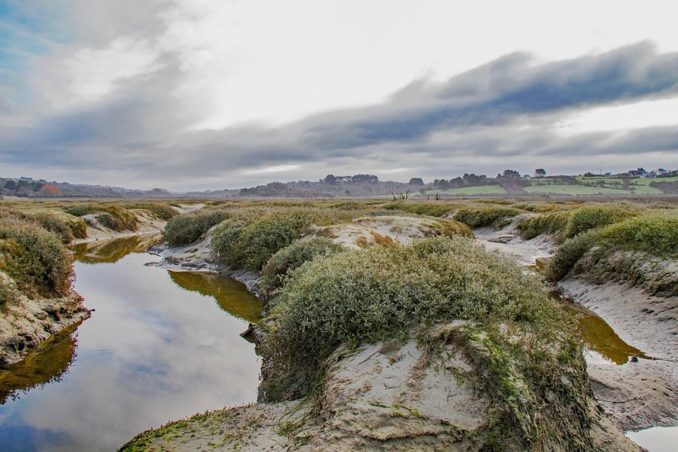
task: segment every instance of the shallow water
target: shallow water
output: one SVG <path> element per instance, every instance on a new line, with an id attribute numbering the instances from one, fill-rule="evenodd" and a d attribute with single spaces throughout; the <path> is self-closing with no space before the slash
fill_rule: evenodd
<path id="1" fill-rule="evenodd" d="M 95 309 L 91 317 L 73 331 L 58 337 L 21 366 L 0 374 L 0 416 L 0 450 L 113 450 L 141 431 L 202 411 L 255 401 L 260 363 L 254 352 L 254 346 L 239 336 L 251 321 L 259 320 L 262 304 L 236 281 L 202 274 L 174 273 L 143 264 L 159 259 L 140 250 L 147 246 L 146 238 L 127 238 L 113 244 L 98 245 L 85 252 L 81 246 L 77 253 L 75 289 L 85 298 L 86 307 Z"/>
<path id="2" fill-rule="evenodd" d="M 585 353 L 588 362 L 605 363 L 613 363 L 619 365 L 627 364 L 633 356 L 642 359 L 652 359 L 640 350 L 624 342 L 609 325 L 606 321 L 592 311 L 580 305 L 563 300 L 561 300 L 563 308 L 575 315 L 577 320 L 577 328 L 585 346 Z"/>

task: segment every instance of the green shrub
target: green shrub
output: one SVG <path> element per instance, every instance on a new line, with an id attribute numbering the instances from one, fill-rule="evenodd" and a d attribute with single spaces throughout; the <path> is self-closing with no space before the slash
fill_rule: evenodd
<path id="1" fill-rule="evenodd" d="M 412 327 L 461 319 L 473 320 L 485 325 L 519 323 L 528 329 L 534 326 L 544 341 L 551 327 L 560 325 L 558 307 L 544 295 L 541 284 L 508 259 L 486 252 L 466 238 L 432 238 L 410 246 L 374 247 L 364 250 L 345 252 L 314 260 L 292 272 L 281 292 L 273 302 L 269 329 L 261 349 L 269 370 L 265 387 L 273 400 L 282 395 L 293 397 L 302 396 L 315 384 L 320 364 L 337 346 L 344 343 L 355 344 L 402 336 Z"/>
<path id="2" fill-rule="evenodd" d="M 96 214 L 98 218 L 105 214 L 104 218 L 105 226 L 113 230 L 120 232 L 127 230 L 130 231 L 136 231 L 138 226 L 136 215 L 132 212 L 118 205 L 101 203 L 102 204 L 80 204 L 66 209 L 67 213 L 77 217 L 81 217 L 90 214 Z"/>
<path id="3" fill-rule="evenodd" d="M 34 221 L 48 231 L 53 233 L 65 244 L 67 244 L 74 240 L 75 236 L 70 225 L 68 224 L 56 215 L 44 212 L 29 216 Z"/>
<path id="4" fill-rule="evenodd" d="M 482 208 L 462 208 L 455 214 L 454 219 L 466 224 L 472 228 L 485 227 L 490 226 L 498 229 L 507 225 L 510 218 L 514 217 L 520 213 L 517 209 L 502 207 L 484 207 Z"/>
<path id="5" fill-rule="evenodd" d="M 140 202 L 135 203 L 127 204 L 124 206 L 129 209 L 136 209 L 145 210 L 149 212 L 157 218 L 167 221 L 174 217 L 179 215 L 179 212 L 168 204 L 162 203 Z"/>
<path id="6" fill-rule="evenodd" d="M 560 236 L 566 226 L 571 213 L 566 211 L 561 211 L 527 218 L 521 221 L 518 225 L 518 229 L 521 237 L 527 240 L 531 239 L 543 234 L 552 234 L 556 236 L 556 241 L 558 241 Z"/>
<path id="7" fill-rule="evenodd" d="M 384 205 L 383 208 L 387 210 L 398 210 L 419 215 L 424 215 L 437 217 L 441 217 L 453 210 L 452 206 L 442 203 L 420 202 L 406 202 L 396 202 Z"/>
<path id="8" fill-rule="evenodd" d="M 565 277 L 573 267 L 591 248 L 596 242 L 595 231 L 590 231 L 565 241 L 556 251 L 547 268 L 546 275 L 549 280 L 553 281 L 557 281 Z"/>
<path id="9" fill-rule="evenodd" d="M 583 207 L 572 211 L 568 218 L 567 223 L 563 231 L 564 238 L 570 238 L 587 231 L 621 221 L 634 216 L 639 215 L 637 211 L 629 206 L 592 206 L 590 207 Z"/>
<path id="10" fill-rule="evenodd" d="M 289 272 L 299 267 L 306 262 L 311 261 L 317 257 L 322 256 L 327 256 L 342 251 L 343 248 L 329 239 L 320 237 L 312 237 L 299 240 L 284 248 L 275 253 L 267 262 L 262 269 L 262 276 L 259 287 L 263 294 L 268 297 L 272 296 L 280 287 L 282 287 Z"/>
<path id="11" fill-rule="evenodd" d="M 643 217 L 636 217 L 598 229 L 594 229 L 576 236 L 564 242 L 557 250 L 547 270 L 547 275 L 550 280 L 557 281 L 565 277 L 574 267 L 581 258 L 595 246 L 600 248 L 599 253 L 602 257 L 616 251 L 632 251 L 645 252 L 655 256 L 674 258 L 678 257 L 678 218 L 654 215 Z"/>
<path id="12" fill-rule="evenodd" d="M 233 268 L 238 268 L 242 266 L 244 258 L 244 250 L 241 246 L 240 237 L 242 230 L 251 222 L 246 218 L 239 217 L 223 220 L 215 229 L 213 233 L 210 246 L 212 255 L 216 260 Z"/>
<path id="13" fill-rule="evenodd" d="M 0 269 L 12 278 L 22 292 L 29 296 L 41 295 L 45 297 L 53 297 L 67 294 L 70 288 L 72 268 L 71 264 L 72 258 L 55 235 L 32 223 L 14 219 L 2 219 L 0 223 Z"/>
<path id="14" fill-rule="evenodd" d="M 6 307 L 11 304 L 14 304 L 19 297 L 20 296 L 15 283 L 10 277 L 3 273 L 0 273 L 0 310 Z"/>
<path id="15" fill-rule="evenodd" d="M 251 270 L 260 270 L 269 258 L 279 250 L 287 246 L 307 233 L 314 219 L 314 214 L 301 210 L 277 212 L 252 223 L 245 227 L 239 236 L 240 248 L 243 252 L 242 267 Z"/>
<path id="16" fill-rule="evenodd" d="M 224 211 L 211 211 L 213 212 L 193 213 L 174 217 L 168 221 L 163 233 L 163 239 L 171 245 L 176 246 L 190 244 L 196 241 L 211 228 L 217 224 L 228 218 L 229 214 Z"/>

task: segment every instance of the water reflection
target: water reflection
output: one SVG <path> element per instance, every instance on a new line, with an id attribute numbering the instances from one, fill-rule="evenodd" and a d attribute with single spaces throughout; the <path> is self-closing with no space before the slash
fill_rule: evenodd
<path id="1" fill-rule="evenodd" d="M 86 306 L 97 310 L 78 328 L 77 359 L 69 366 L 68 341 L 55 344 L 62 363 L 48 354 L 35 359 L 48 362 L 49 366 L 36 365 L 50 382 L 29 390 L 18 398 L 8 398 L 0 408 L 0 450 L 113 450 L 139 432 L 197 412 L 256 401 L 260 363 L 252 345 L 238 335 L 246 329 L 248 320 L 258 318 L 257 302 L 244 296 L 241 286 L 210 278 L 175 274 L 144 264 L 157 258 L 148 254 L 137 252 L 121 257 L 120 249 L 139 249 L 134 243 L 140 238 L 132 237 L 120 244 L 100 246 L 79 255 L 84 260 L 76 263 L 76 289 L 85 299 Z M 115 264 L 111 265 L 91 265 L 94 259 Z M 229 287 L 237 290 L 235 295 L 228 295 Z M 19 381 L 22 375 L 18 373 L 11 377 Z M 52 381 L 56 375 L 61 375 L 61 381 Z M 239 308 L 240 302 L 249 306 Z"/>
<path id="2" fill-rule="evenodd" d="M 232 315 L 252 323 L 258 322 L 262 317 L 263 304 L 258 298 L 248 291 L 245 285 L 234 280 L 217 276 L 212 274 L 189 272 L 170 272 L 171 279 L 179 286 L 189 291 L 196 292 L 202 295 L 214 298 L 222 309 Z"/>
<path id="3" fill-rule="evenodd" d="M 9 397 L 15 400 L 24 392 L 51 382 L 59 381 L 67 371 L 69 366 L 75 357 L 76 343 L 76 334 L 77 324 L 64 331 L 41 346 L 39 350 L 29 355 L 24 361 L 5 370 L 0 370 L 0 405 L 5 403 Z"/>
<path id="4" fill-rule="evenodd" d="M 74 253 L 74 257 L 77 261 L 90 264 L 103 263 L 115 263 L 127 255 L 133 253 L 142 253 L 162 241 L 161 235 L 155 234 L 154 235 L 132 236 L 118 239 L 79 244 L 72 247 Z"/>
<path id="5" fill-rule="evenodd" d="M 576 316 L 578 323 L 578 330 L 587 348 L 607 360 L 619 365 L 626 364 L 633 355 L 639 358 L 651 359 L 640 350 L 625 343 L 607 323 L 600 317 L 589 309 L 577 304 L 563 301 L 562 306 L 568 311 L 572 313 Z"/>

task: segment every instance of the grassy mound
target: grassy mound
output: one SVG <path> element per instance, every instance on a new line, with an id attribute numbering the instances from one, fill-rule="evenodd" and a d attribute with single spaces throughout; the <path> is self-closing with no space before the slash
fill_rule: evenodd
<path id="1" fill-rule="evenodd" d="M 504 207 L 483 207 L 479 208 L 462 208 L 455 214 L 454 219 L 467 225 L 472 228 L 492 226 L 490 227 L 499 228 L 506 226 L 510 222 L 509 219 L 517 215 L 521 212 L 516 209 Z"/>
<path id="2" fill-rule="evenodd" d="M 636 217 L 601 228 L 588 231 L 566 241 L 556 252 L 547 270 L 547 277 L 553 281 L 557 281 L 565 277 L 587 253 L 595 251 L 598 260 L 603 257 L 619 251 L 629 251 L 674 259 L 678 258 L 678 218 L 658 215 L 652 215 L 643 217 Z M 584 273 L 592 268 L 592 264 L 587 267 L 580 267 L 577 272 Z"/>
<path id="3" fill-rule="evenodd" d="M 48 231 L 53 233 L 59 237 L 64 244 L 70 243 L 77 238 L 79 239 L 87 237 L 87 225 L 82 219 L 60 211 L 46 211 L 26 214 L 23 217 L 34 221 Z"/>
<path id="4" fill-rule="evenodd" d="M 522 239 L 530 239 L 545 234 L 553 234 L 559 242 L 590 230 L 616 223 L 638 215 L 640 210 L 628 205 L 607 205 L 603 206 L 587 206 L 568 211 L 558 211 L 523 220 L 518 226 Z"/>
<path id="5" fill-rule="evenodd" d="M 178 211 L 168 204 L 163 203 L 151 202 L 137 202 L 135 203 L 130 203 L 125 205 L 126 208 L 131 209 L 136 209 L 145 210 L 149 212 L 157 218 L 163 220 L 168 221 L 174 217 L 179 215 Z"/>
<path id="6" fill-rule="evenodd" d="M 79 217 L 90 214 L 97 214 L 96 218 L 105 226 L 111 229 L 119 232 L 126 231 L 136 231 L 138 225 L 136 215 L 132 212 L 121 206 L 114 204 L 99 203 L 95 204 L 84 204 L 76 205 L 66 209 L 66 212 L 74 216 Z"/>
<path id="7" fill-rule="evenodd" d="M 163 239 L 171 245 L 176 246 L 184 245 L 192 243 L 196 241 L 211 228 L 226 219 L 230 215 L 225 211 L 212 211 L 210 212 L 195 213 L 187 215 L 176 216 L 170 219 L 165 227 L 163 234 Z"/>
<path id="8" fill-rule="evenodd" d="M 441 217 L 455 209 L 452 205 L 436 202 L 433 203 L 429 202 L 395 202 L 384 205 L 382 209 L 391 210 L 399 210 L 399 211 L 422 215 L 437 217 Z"/>
<path id="9" fill-rule="evenodd" d="M 319 362 L 341 344 L 374 341 L 404 334 L 414 326 L 458 319 L 475 320 L 483 323 L 520 322 L 527 325 L 550 324 L 558 317 L 555 305 L 546 298 L 538 281 L 525 275 L 517 265 L 496 255 L 487 253 L 467 239 L 433 238 L 409 246 L 375 247 L 362 251 L 342 253 L 313 261 L 294 272 L 276 300 L 272 315 L 275 320 L 275 327 L 264 344 L 265 355 L 281 363 L 283 369 L 304 369 L 304 377 L 295 381 L 305 389 L 310 387 Z M 296 385 L 282 377 L 285 385 Z"/>
<path id="10" fill-rule="evenodd" d="M 312 261 L 291 272 L 281 292 L 274 300 L 264 327 L 267 333 L 260 349 L 265 361 L 261 393 L 267 401 L 289 400 L 308 394 L 321 385 L 324 362 L 341 344 L 351 345 L 407 337 L 414 328 L 422 332 L 420 339 L 426 342 L 427 333 L 435 325 L 460 319 L 471 321 L 471 326 L 462 333 L 457 330 L 444 340 L 462 344 L 466 355 L 476 364 L 480 382 L 496 401 L 488 428 L 501 436 L 513 431 L 524 445 L 553 444 L 580 444 L 588 427 L 586 375 L 580 349 L 569 321 L 564 319 L 557 305 L 547 297 L 540 282 L 509 260 L 485 251 L 465 238 L 432 238 L 409 246 L 373 247 L 368 249 L 340 253 Z"/>
<path id="11" fill-rule="evenodd" d="M 329 239 L 321 237 L 310 237 L 310 238 L 299 240 L 284 248 L 275 253 L 267 262 L 262 269 L 262 277 L 259 287 L 263 294 L 268 297 L 272 296 L 277 290 L 281 288 L 289 273 L 303 264 L 320 256 L 327 256 L 342 251 L 342 247 L 336 244 Z"/>
<path id="12" fill-rule="evenodd" d="M 70 289 L 72 269 L 71 263 L 71 257 L 57 237 L 35 224 L 17 219 L 5 218 L 0 221 L 0 270 L 5 273 L 13 279 L 18 289 L 30 297 L 38 296 L 51 297 L 66 295 Z"/>

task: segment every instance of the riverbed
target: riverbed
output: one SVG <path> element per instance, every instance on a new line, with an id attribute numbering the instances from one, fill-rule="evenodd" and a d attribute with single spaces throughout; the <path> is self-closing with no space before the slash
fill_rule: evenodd
<path id="1" fill-rule="evenodd" d="M 253 346 L 239 335 L 247 326 L 260 318 L 262 304 L 238 282 L 204 273 L 176 273 L 146 264 L 159 258 L 143 251 L 154 241 L 146 237 L 131 237 L 104 244 L 82 245 L 76 251 L 74 289 L 84 297 L 86 307 L 94 310 L 90 319 L 55 338 L 18 366 L 0 373 L 0 451 L 49 450 L 114 450 L 139 432 L 199 412 L 256 401 L 260 363 Z"/>

